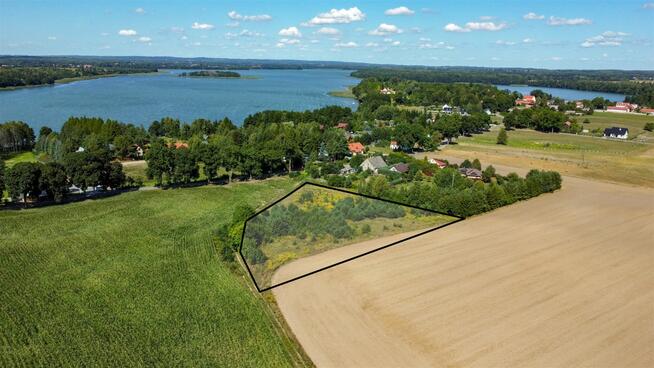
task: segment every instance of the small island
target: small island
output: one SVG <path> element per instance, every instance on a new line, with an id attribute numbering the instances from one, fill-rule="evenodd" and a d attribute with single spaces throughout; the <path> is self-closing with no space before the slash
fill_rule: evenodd
<path id="1" fill-rule="evenodd" d="M 180 77 L 194 77 L 215 78 L 241 78 L 241 75 L 239 73 L 231 71 L 204 70 L 200 71 L 186 72 L 179 74 Z"/>

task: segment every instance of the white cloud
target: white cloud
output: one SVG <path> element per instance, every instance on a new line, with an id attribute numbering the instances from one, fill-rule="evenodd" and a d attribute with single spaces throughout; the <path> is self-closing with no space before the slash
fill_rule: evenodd
<path id="1" fill-rule="evenodd" d="M 343 43 L 338 43 L 334 44 L 334 47 L 341 48 L 354 48 L 358 47 L 358 44 L 356 42 L 350 41 L 349 42 Z"/>
<path id="2" fill-rule="evenodd" d="M 494 31 L 498 31 L 506 28 L 508 24 L 504 23 L 499 23 L 497 24 L 493 22 L 470 22 L 466 23 L 466 28 L 473 30 Z"/>
<path id="3" fill-rule="evenodd" d="M 269 14 L 249 15 L 244 15 L 240 14 L 235 11 L 231 11 L 228 13 L 228 17 L 233 20 L 242 21 L 268 21 L 272 19 L 272 16 L 268 15 Z"/>
<path id="4" fill-rule="evenodd" d="M 357 7 L 353 7 L 349 9 L 332 9 L 328 12 L 319 14 L 304 24 L 305 25 L 311 26 L 327 24 L 345 24 L 357 21 L 361 21 L 365 19 L 366 15 Z"/>
<path id="5" fill-rule="evenodd" d="M 137 33 L 135 30 L 131 29 L 121 29 L 123 30 L 119 30 L 118 35 L 123 36 L 131 37 L 137 35 Z"/>
<path id="6" fill-rule="evenodd" d="M 138 38 L 138 41 L 142 43 L 149 43 L 153 40 L 151 38 L 146 36 L 143 36 Z"/>
<path id="7" fill-rule="evenodd" d="M 321 28 L 315 32 L 316 34 L 325 35 L 340 35 L 341 32 L 338 29 L 329 27 L 323 27 Z"/>
<path id="8" fill-rule="evenodd" d="M 558 56 L 554 56 L 549 59 L 552 61 L 559 61 L 563 59 L 563 58 Z"/>
<path id="9" fill-rule="evenodd" d="M 494 16 L 480 16 L 479 19 L 482 20 L 487 21 L 491 20 L 495 18 Z"/>
<path id="10" fill-rule="evenodd" d="M 297 27 L 291 26 L 293 27 L 284 28 L 280 30 L 278 34 L 281 36 L 290 37 L 301 37 L 302 35 L 300 31 L 299 31 Z"/>
<path id="11" fill-rule="evenodd" d="M 450 50 L 454 49 L 454 47 L 446 43 L 441 41 L 436 43 L 426 42 L 421 43 L 419 46 L 420 49 L 445 49 Z"/>
<path id="12" fill-rule="evenodd" d="M 390 44 L 393 46 L 398 46 L 402 43 L 399 41 L 394 41 Z"/>
<path id="13" fill-rule="evenodd" d="M 394 16 L 401 15 L 412 15 L 416 12 L 412 10 L 405 6 L 401 6 L 395 8 L 389 9 L 388 8 L 385 12 L 386 15 Z"/>
<path id="14" fill-rule="evenodd" d="M 145 9 L 141 7 L 139 7 L 135 9 L 134 12 L 138 14 L 145 14 Z"/>
<path id="15" fill-rule="evenodd" d="M 458 25 L 453 23 L 448 23 L 443 29 L 448 32 L 470 32 L 470 29 L 467 29 L 462 27 Z"/>
<path id="16" fill-rule="evenodd" d="M 512 46 L 516 44 L 516 42 L 510 41 L 498 40 L 494 43 L 498 45 L 508 46 Z"/>
<path id="17" fill-rule="evenodd" d="M 642 6 L 642 8 L 647 9 L 654 9 L 654 2 L 647 2 L 649 3 L 644 3 Z"/>
<path id="18" fill-rule="evenodd" d="M 493 61 L 497 61 L 502 60 L 498 57 L 491 57 L 492 62 Z"/>
<path id="19" fill-rule="evenodd" d="M 108 36 L 110 34 L 107 32 L 103 32 L 99 34 L 104 37 L 104 36 Z"/>
<path id="20" fill-rule="evenodd" d="M 174 26 L 170 28 L 170 31 L 174 33 L 182 33 L 184 32 L 184 28 L 175 26 Z"/>
<path id="21" fill-rule="evenodd" d="M 499 31 L 507 28 L 507 24 L 504 22 L 499 23 L 491 22 L 468 22 L 462 27 L 454 23 L 450 23 L 445 26 L 444 30 L 448 32 L 459 32 L 482 31 Z"/>
<path id="22" fill-rule="evenodd" d="M 533 43 L 534 41 L 534 39 L 530 38 L 526 38 L 522 40 L 522 43 Z"/>
<path id="23" fill-rule="evenodd" d="M 370 35 L 381 36 L 383 36 L 391 34 L 398 34 L 404 32 L 396 26 L 391 24 L 381 23 L 376 29 L 369 32 Z"/>
<path id="24" fill-rule="evenodd" d="M 565 18 L 550 16 L 547 22 L 548 25 L 555 26 L 561 26 L 568 25 L 572 26 L 583 25 L 587 25 L 592 23 L 592 21 L 588 19 L 584 18 Z"/>
<path id="25" fill-rule="evenodd" d="M 53 36 L 49 36 L 48 38 L 47 36 L 47 39 L 52 41 L 57 40 L 57 37 Z"/>
<path id="26" fill-rule="evenodd" d="M 523 15 L 523 19 L 528 20 L 541 20 L 545 18 L 545 16 L 544 15 L 540 15 L 533 12 L 526 13 L 528 14 Z"/>
<path id="27" fill-rule="evenodd" d="M 581 47 L 588 48 L 596 46 L 614 47 L 621 46 L 625 36 L 630 34 L 623 32 L 606 31 L 602 33 L 602 34 L 588 38 L 580 44 Z"/>
<path id="28" fill-rule="evenodd" d="M 369 47 L 378 47 L 379 45 L 378 43 L 374 42 L 369 42 L 364 46 Z"/>
<path id="29" fill-rule="evenodd" d="M 263 34 L 255 31 L 251 31 L 247 29 L 243 29 L 242 31 L 237 33 L 231 32 L 227 32 L 225 35 L 226 38 L 231 39 L 238 37 L 262 37 L 265 35 Z"/>
<path id="30" fill-rule="evenodd" d="M 201 30 L 212 30 L 214 27 L 214 25 L 206 23 L 204 23 L 194 22 L 191 27 L 192 29 Z"/>
<path id="31" fill-rule="evenodd" d="M 240 26 L 240 22 L 236 21 L 232 21 L 225 24 L 226 27 L 235 28 Z"/>
<path id="32" fill-rule="evenodd" d="M 282 38 L 284 39 L 280 39 L 278 43 L 277 42 L 276 47 L 281 48 L 286 46 L 287 45 L 293 45 L 301 43 L 299 39 L 294 39 Z"/>
<path id="33" fill-rule="evenodd" d="M 312 39 L 311 41 L 310 39 L 310 43 L 315 44 L 320 43 L 320 41 L 316 39 Z"/>

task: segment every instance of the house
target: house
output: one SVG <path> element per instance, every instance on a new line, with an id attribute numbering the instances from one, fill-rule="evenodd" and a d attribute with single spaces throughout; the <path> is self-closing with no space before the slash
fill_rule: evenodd
<path id="1" fill-rule="evenodd" d="M 533 106 L 536 102 L 536 97 L 531 95 L 527 95 L 520 99 L 516 100 L 515 104 L 521 106 Z"/>
<path id="2" fill-rule="evenodd" d="M 482 174 L 481 170 L 473 168 L 459 168 L 459 173 L 463 176 L 470 179 L 477 180 L 481 180 L 482 178 Z"/>
<path id="3" fill-rule="evenodd" d="M 76 151 L 77 152 L 84 152 L 85 150 L 84 148 L 80 146 Z"/>
<path id="4" fill-rule="evenodd" d="M 337 124 L 336 128 L 339 129 L 347 130 L 348 128 L 348 123 L 344 122 L 341 122 Z"/>
<path id="5" fill-rule="evenodd" d="M 450 106 L 446 104 L 442 106 L 441 111 L 442 113 L 447 114 L 451 114 L 453 112 L 453 108 Z"/>
<path id="6" fill-rule="evenodd" d="M 444 161 L 432 158 L 430 158 L 428 162 L 431 164 L 435 165 L 440 169 L 447 167 L 447 163 Z"/>
<path id="7" fill-rule="evenodd" d="M 578 109 L 583 109 L 584 105 L 582 101 L 575 101 L 575 108 Z"/>
<path id="8" fill-rule="evenodd" d="M 641 108 L 640 112 L 649 115 L 654 115 L 654 108 Z"/>
<path id="9" fill-rule="evenodd" d="M 401 149 L 397 141 L 393 140 L 390 143 L 390 149 L 394 151 Z"/>
<path id="10" fill-rule="evenodd" d="M 393 89 L 388 88 L 385 88 L 381 89 L 380 93 L 384 95 L 392 95 L 396 93 Z"/>
<path id="11" fill-rule="evenodd" d="M 340 171 L 340 175 L 347 175 L 355 173 L 356 171 L 355 169 L 350 166 L 352 165 L 347 164 L 346 163 Z"/>
<path id="12" fill-rule="evenodd" d="M 614 106 L 608 106 L 605 111 L 616 112 L 631 112 L 637 109 L 639 105 L 623 102 L 619 102 Z"/>
<path id="13" fill-rule="evenodd" d="M 627 139 L 628 137 L 628 128 L 612 127 L 610 128 L 606 128 L 604 131 L 604 137 L 607 138 L 612 138 Z"/>
<path id="14" fill-rule="evenodd" d="M 484 113 L 488 115 L 492 115 L 492 111 L 491 110 L 487 108 L 487 109 L 484 110 Z"/>
<path id="15" fill-rule="evenodd" d="M 378 173 L 378 170 L 387 167 L 386 163 L 381 156 L 374 156 L 365 160 L 364 162 L 360 164 L 360 168 L 364 171 L 369 170 L 375 173 Z"/>
<path id="16" fill-rule="evenodd" d="M 142 147 L 138 145 L 134 145 L 135 147 L 134 151 L 136 155 L 138 158 L 142 158 L 144 155 L 144 151 Z"/>
<path id="17" fill-rule="evenodd" d="M 396 172 L 401 173 L 405 173 L 409 171 L 409 165 L 404 163 L 399 163 L 394 165 L 393 165 L 390 170 Z"/>
<path id="18" fill-rule="evenodd" d="M 364 151 L 365 147 L 359 142 L 350 142 L 352 143 L 348 143 L 348 148 L 351 154 L 353 155 L 362 154 Z"/>
<path id="19" fill-rule="evenodd" d="M 565 120 L 564 125 L 569 128 L 572 126 L 572 122 L 570 121 L 566 121 Z"/>
<path id="20" fill-rule="evenodd" d="M 179 141 L 178 141 L 173 144 L 175 149 L 187 148 L 189 147 L 188 143 L 183 142 Z"/>

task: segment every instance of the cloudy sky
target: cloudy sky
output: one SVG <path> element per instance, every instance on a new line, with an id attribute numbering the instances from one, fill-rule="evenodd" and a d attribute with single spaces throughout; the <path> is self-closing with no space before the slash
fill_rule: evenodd
<path id="1" fill-rule="evenodd" d="M 654 2 L 642 1 L 415 1 L 320 1 L 252 0 L 230 1 L 16 1 L 0 0 L 0 54 L 61 55 L 127 55 L 291 59 L 357 61 L 374 63 L 575 68 L 654 69 Z"/>

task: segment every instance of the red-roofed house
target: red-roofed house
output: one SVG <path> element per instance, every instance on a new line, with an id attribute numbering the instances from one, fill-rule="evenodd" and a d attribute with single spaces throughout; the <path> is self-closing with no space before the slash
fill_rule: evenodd
<path id="1" fill-rule="evenodd" d="M 536 97 L 531 95 L 527 95 L 520 99 L 516 100 L 516 105 L 527 106 L 531 106 L 535 104 L 536 102 Z"/>
<path id="2" fill-rule="evenodd" d="M 622 112 L 622 113 L 631 111 L 628 107 L 624 106 L 608 106 L 606 109 L 607 112 Z"/>
<path id="3" fill-rule="evenodd" d="M 187 143 L 179 141 L 178 141 L 174 143 L 174 145 L 175 149 L 186 148 L 190 147 L 189 146 Z"/>
<path id="4" fill-rule="evenodd" d="M 654 114 L 654 108 L 641 108 L 640 112 L 646 114 Z"/>
<path id="5" fill-rule="evenodd" d="M 365 147 L 359 142 L 350 142 L 352 143 L 348 143 L 348 148 L 351 154 L 352 153 L 353 155 L 362 154 L 364 151 Z"/>
<path id="6" fill-rule="evenodd" d="M 444 161 L 432 158 L 430 158 L 429 161 L 429 163 L 436 165 L 439 169 L 443 169 L 443 168 L 447 167 L 447 163 Z"/>
<path id="7" fill-rule="evenodd" d="M 336 127 L 339 129 L 342 129 L 347 130 L 348 128 L 348 123 L 344 122 L 339 122 L 341 123 L 338 123 Z"/>

